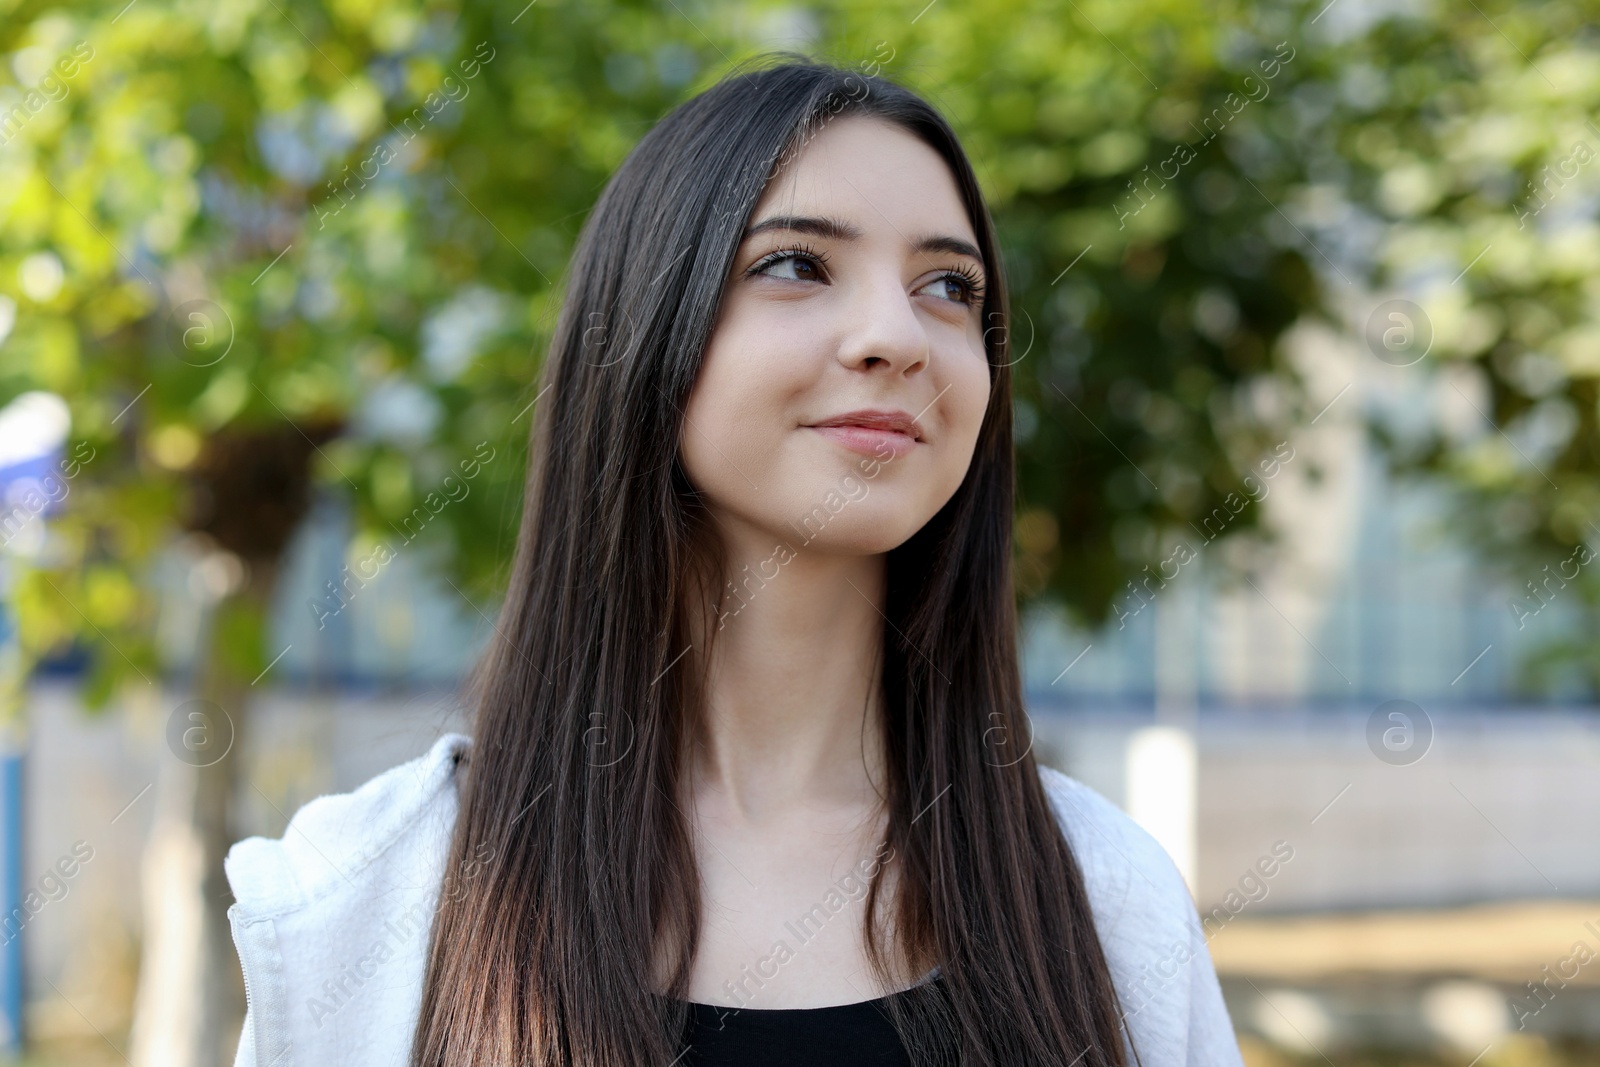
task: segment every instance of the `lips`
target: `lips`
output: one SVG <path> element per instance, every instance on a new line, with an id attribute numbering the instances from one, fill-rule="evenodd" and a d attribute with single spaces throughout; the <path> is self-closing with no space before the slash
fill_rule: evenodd
<path id="1" fill-rule="evenodd" d="M 922 437 L 920 425 L 907 412 L 896 410 L 865 409 L 846 413 L 809 426 L 813 429 L 851 451 L 885 460 L 899 458 L 917 446 Z"/>
<path id="2" fill-rule="evenodd" d="M 902 434 L 916 440 L 921 440 L 921 427 L 912 416 L 900 410 L 862 409 L 847 413 L 813 424 L 814 428 L 837 427 L 854 427 Z"/>

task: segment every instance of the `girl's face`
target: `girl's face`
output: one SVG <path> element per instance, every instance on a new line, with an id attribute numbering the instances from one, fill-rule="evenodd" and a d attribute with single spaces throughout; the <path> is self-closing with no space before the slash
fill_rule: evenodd
<path id="1" fill-rule="evenodd" d="M 795 549 L 856 554 L 883 553 L 907 540 L 951 498 L 966 474 L 989 398 L 990 380 L 980 318 L 986 267 L 948 167 L 932 148 L 900 127 L 872 118 L 852 116 L 830 121 L 768 187 L 754 210 L 725 285 L 720 311 L 688 404 L 681 442 L 682 462 L 733 546 L 769 554 L 780 541 Z"/>

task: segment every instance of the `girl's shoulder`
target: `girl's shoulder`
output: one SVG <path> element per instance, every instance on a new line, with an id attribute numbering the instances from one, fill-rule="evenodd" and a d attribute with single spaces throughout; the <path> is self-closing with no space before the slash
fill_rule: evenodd
<path id="1" fill-rule="evenodd" d="M 1157 924 L 1169 929 L 1182 929 L 1197 913 L 1189 888 L 1167 852 L 1147 830 L 1098 792 L 1055 768 L 1039 765 L 1040 778 L 1083 874 L 1098 918 L 1109 924 L 1127 921 Z"/>
<path id="2" fill-rule="evenodd" d="M 233 844 L 224 864 L 238 906 L 253 916 L 263 917 L 312 905 L 331 894 L 362 882 L 377 867 L 412 867 L 419 844 L 430 857 L 437 853 L 439 843 L 448 841 L 456 809 L 456 779 L 459 760 L 472 743 L 466 735 L 451 733 L 440 737 L 425 754 L 379 774 L 351 792 L 318 797 L 297 809 L 280 838 L 250 837 Z M 405 856 L 391 854 L 403 843 Z"/>
<path id="3" fill-rule="evenodd" d="M 378 1067 L 405 1062 L 421 999 L 429 937 L 456 814 L 458 762 L 471 742 L 462 734 L 440 737 L 423 756 L 379 774 L 350 793 L 319 797 L 299 807 L 280 838 L 250 837 L 231 846 L 224 869 L 236 900 L 228 913 L 244 979 L 248 1007 L 234 1067 L 302 1063 L 337 1063 L 345 1067 Z"/>
<path id="4" fill-rule="evenodd" d="M 1040 765 L 1040 778 L 1084 877 L 1094 924 L 1117 990 L 1128 1034 L 1144 1063 L 1202 1063 L 1219 1067 L 1240 1067 L 1242 1061 L 1194 900 L 1186 882 L 1162 846 L 1129 816 L 1091 788 L 1057 770 Z"/>

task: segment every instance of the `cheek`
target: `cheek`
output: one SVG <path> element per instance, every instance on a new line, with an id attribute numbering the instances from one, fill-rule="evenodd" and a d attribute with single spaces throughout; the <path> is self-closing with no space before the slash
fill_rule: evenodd
<path id="1" fill-rule="evenodd" d="M 680 455 L 689 480 L 702 493 L 717 497 L 720 489 L 739 474 L 736 456 L 748 453 L 752 445 L 751 430 L 739 416 L 749 410 L 749 399 L 739 387 L 738 377 L 724 361 L 711 361 L 709 352 L 707 362 L 697 380 L 686 406 L 680 441 Z"/>
<path id="2" fill-rule="evenodd" d="M 972 353 L 964 353 L 961 359 L 951 361 L 947 379 L 949 387 L 943 398 L 948 402 L 947 431 L 952 441 L 959 440 L 962 448 L 950 450 L 958 453 L 959 465 L 964 469 L 975 446 L 987 408 L 991 387 L 990 369 L 982 345 L 976 345 Z"/>
<path id="3" fill-rule="evenodd" d="M 719 324 L 705 355 L 686 407 L 679 448 L 686 473 L 698 490 L 725 506 L 737 506 L 739 500 L 776 481 L 769 473 L 793 420 L 792 397 L 804 387 L 795 377 L 804 361 L 790 348 L 781 350 L 771 331 L 757 329 L 736 317 Z"/>

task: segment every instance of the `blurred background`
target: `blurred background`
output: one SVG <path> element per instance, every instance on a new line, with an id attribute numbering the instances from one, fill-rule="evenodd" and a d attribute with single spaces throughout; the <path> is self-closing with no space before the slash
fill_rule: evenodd
<path id="1" fill-rule="evenodd" d="M 29 1063 L 184 1067 L 231 1062 L 243 1009 L 220 857 L 240 836 L 281 833 L 297 806 L 421 754 L 442 731 L 465 728 L 453 689 L 492 625 L 518 518 L 536 375 L 577 231 L 614 166 L 662 113 L 761 51 L 790 48 L 902 82 L 934 100 L 964 138 L 996 215 L 1013 290 L 1019 500 L 1015 555 L 1036 755 L 1103 791 L 1161 839 L 1192 888 L 1248 1064 L 1509 1065 L 1600 1063 L 1600 580 L 1600 39 L 1596 4 L 1579 2 L 1043 0 L 589 3 L 558 0 L 136 0 L 60 5 L 0 1 L 0 1046 Z"/>

